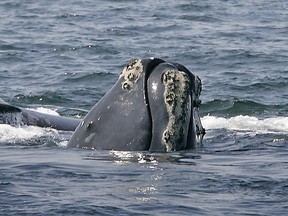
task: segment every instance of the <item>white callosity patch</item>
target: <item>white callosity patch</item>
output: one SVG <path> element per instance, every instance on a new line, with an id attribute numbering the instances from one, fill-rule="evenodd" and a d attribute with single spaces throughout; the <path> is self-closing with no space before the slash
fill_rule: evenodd
<path id="1" fill-rule="evenodd" d="M 132 87 L 134 83 L 138 80 L 140 76 L 143 71 L 143 65 L 141 61 L 141 59 L 138 59 L 134 60 L 130 63 L 126 65 L 122 72 L 120 76 L 120 78 L 122 78 L 125 80 L 120 84 L 122 85 L 122 89 L 125 90 L 129 91 Z"/>
<path id="2" fill-rule="evenodd" d="M 168 115 L 169 117 L 168 122 L 166 128 L 163 133 L 162 137 L 162 141 L 166 146 L 166 151 L 172 151 L 176 150 L 176 144 L 183 143 L 184 141 L 184 132 L 183 123 L 190 120 L 187 118 L 187 114 L 189 98 L 190 81 L 188 75 L 184 72 L 173 70 L 169 70 L 164 73 L 163 78 L 163 82 L 165 87 L 164 94 L 164 98 Z"/>

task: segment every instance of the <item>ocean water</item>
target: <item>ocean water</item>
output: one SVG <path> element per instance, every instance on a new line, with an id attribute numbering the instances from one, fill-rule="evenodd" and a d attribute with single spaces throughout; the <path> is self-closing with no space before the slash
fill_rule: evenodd
<path id="1" fill-rule="evenodd" d="M 156 57 L 183 64 L 201 78 L 203 84 L 201 117 L 207 132 L 202 146 L 195 150 L 169 153 L 98 151 L 65 148 L 72 133 L 36 127 L 13 127 L 0 123 L 0 215 L 213 215 L 286 215 L 288 211 L 288 21 L 288 3 L 284 0 L 246 0 L 169 1 L 133 0 L 82 1 L 46 0 L 37 1 L 27 0 L 1 0 L 0 8 L 0 97 L 13 105 L 80 118 L 112 87 L 124 65 L 132 58 Z"/>

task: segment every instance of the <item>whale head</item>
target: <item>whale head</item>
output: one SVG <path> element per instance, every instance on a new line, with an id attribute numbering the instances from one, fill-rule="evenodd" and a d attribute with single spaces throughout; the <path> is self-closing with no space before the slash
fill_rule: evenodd
<path id="1" fill-rule="evenodd" d="M 154 58 L 148 59 L 136 59 L 129 62 L 122 71 L 117 82 L 88 113 L 76 129 L 68 143 L 68 147 L 76 147 L 94 149 L 130 151 L 162 151 L 167 152 L 195 148 L 197 143 L 201 142 L 204 132 L 198 113 L 199 102 L 199 98 L 201 90 L 201 80 L 180 64 L 166 62 L 160 59 Z"/>

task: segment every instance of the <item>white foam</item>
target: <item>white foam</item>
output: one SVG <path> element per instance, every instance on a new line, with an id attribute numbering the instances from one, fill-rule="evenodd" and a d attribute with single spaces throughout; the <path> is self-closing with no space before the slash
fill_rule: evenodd
<path id="1" fill-rule="evenodd" d="M 0 124 L 0 142 L 12 143 L 22 141 L 33 139 L 43 136 L 51 136 L 57 134 L 57 131 L 49 128 L 44 128 L 33 126 L 15 127 L 8 125 L 4 124 Z"/>
<path id="2" fill-rule="evenodd" d="M 220 129 L 224 129 L 238 131 L 243 131 L 261 133 L 279 133 L 288 132 L 288 117 L 275 117 L 263 119 L 259 119 L 255 117 L 249 116 L 245 116 L 241 115 L 229 118 L 217 117 L 208 115 L 201 118 L 203 126 L 207 130 Z M 6 124 L 0 124 L 0 142 L 4 142 L 11 143 L 33 139 L 44 136 L 54 136 L 59 133 L 56 130 L 49 128 L 43 128 L 35 126 L 14 127 Z M 68 142 L 64 142 L 60 144 L 65 147 Z M 48 109 L 44 108 L 45 114 Z"/>
<path id="3" fill-rule="evenodd" d="M 288 117 L 275 117 L 263 119 L 259 119 L 255 117 L 249 116 L 245 116 L 241 115 L 229 118 L 218 117 L 212 116 L 207 115 L 201 119 L 203 125 L 206 130 L 213 129 L 225 129 L 239 131 L 250 131 L 260 133 L 265 133 L 284 132 L 288 132 Z"/>
<path id="4" fill-rule="evenodd" d="M 54 129 L 50 128 L 43 128 L 35 126 L 21 126 L 15 127 L 10 125 L 4 124 L 0 124 L 0 142 L 11 143 L 20 142 L 24 142 L 35 139 L 40 137 L 47 136 L 55 137 L 58 133 L 58 131 Z M 41 107 L 37 107 L 39 108 L 27 108 L 27 109 L 35 111 L 46 114 L 52 115 L 59 116 L 59 113 L 57 113 L 56 109 L 54 110 L 47 108 Z"/>
<path id="5" fill-rule="evenodd" d="M 35 109 L 31 108 L 27 108 L 30 110 L 36 111 L 42 113 L 52 115 L 60 116 L 58 112 L 55 110 L 57 109 L 53 110 L 47 108 L 41 107 L 39 107 Z"/>

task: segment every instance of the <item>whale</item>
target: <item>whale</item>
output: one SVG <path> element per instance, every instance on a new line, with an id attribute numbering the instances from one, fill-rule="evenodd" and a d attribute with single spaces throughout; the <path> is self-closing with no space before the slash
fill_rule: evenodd
<path id="1" fill-rule="evenodd" d="M 77 127 L 81 121 L 81 119 L 62 116 L 53 115 L 40 112 L 36 111 L 32 109 L 24 108 L 17 107 L 9 104 L 0 98 L 0 124 L 8 124 L 14 126 L 22 126 L 26 125 L 30 126 L 47 127 L 59 130 L 66 131 L 74 131 Z"/>
<path id="2" fill-rule="evenodd" d="M 92 108 L 83 119 L 73 118 L 46 114 L 25 108 L 21 108 L 9 104 L 0 99 L 0 123 L 24 125 L 33 125 L 41 127 L 49 127 L 59 130 L 74 131 L 66 147 L 105 150 L 167 152 L 194 149 L 201 143 L 205 134 L 205 130 L 202 125 L 199 113 L 199 108 L 201 103 L 200 96 L 202 89 L 201 79 L 188 70 L 186 67 L 178 63 L 165 61 L 158 58 L 148 58 L 146 59 L 134 59 L 126 64 L 120 74 L 119 78 L 113 86 Z"/>
<path id="3" fill-rule="evenodd" d="M 181 64 L 168 62 L 157 58 L 151 58 L 149 59 L 136 59 L 129 62 L 122 71 L 116 83 L 96 105 L 91 109 L 78 126 L 72 136 L 68 143 L 68 147 L 76 147 L 109 150 L 134 151 L 155 151 L 168 152 L 196 148 L 198 142 L 200 143 L 205 132 L 200 119 L 198 110 L 201 102 L 199 98 L 202 86 L 201 80 Z"/>

